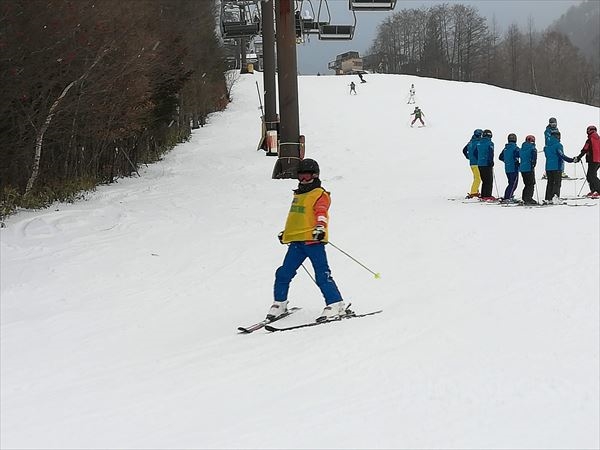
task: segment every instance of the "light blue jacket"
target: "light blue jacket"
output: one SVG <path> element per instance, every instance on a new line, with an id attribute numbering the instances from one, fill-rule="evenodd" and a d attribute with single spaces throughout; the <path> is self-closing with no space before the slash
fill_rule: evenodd
<path id="1" fill-rule="evenodd" d="M 546 171 L 552 171 L 557 170 L 564 171 L 564 161 L 573 162 L 573 158 L 566 156 L 563 151 L 563 147 L 559 140 L 554 136 L 550 136 L 549 145 L 544 147 L 544 151 L 546 158 L 546 163 L 545 167 Z"/>
<path id="2" fill-rule="evenodd" d="M 519 147 L 514 142 L 508 142 L 505 146 L 499 156 L 500 161 L 503 161 L 505 165 L 505 173 L 514 173 L 519 171 Z"/>
<path id="3" fill-rule="evenodd" d="M 521 173 L 526 172 L 530 172 L 534 170 L 537 160 L 537 151 L 534 143 L 524 141 L 519 151 L 520 163 L 519 170 Z"/>
<path id="4" fill-rule="evenodd" d="M 466 145 L 463 149 L 463 154 L 469 161 L 470 166 L 478 165 L 477 158 L 475 151 L 476 145 L 480 138 L 473 135 L 470 141 Z"/>
<path id="5" fill-rule="evenodd" d="M 481 138 L 476 144 L 475 149 L 475 154 L 477 158 L 477 166 L 494 166 L 494 145 L 490 137 L 486 137 Z"/>

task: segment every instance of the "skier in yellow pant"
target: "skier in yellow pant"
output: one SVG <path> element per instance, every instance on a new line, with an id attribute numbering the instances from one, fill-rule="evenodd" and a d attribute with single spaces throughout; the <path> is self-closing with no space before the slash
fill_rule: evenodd
<path id="1" fill-rule="evenodd" d="M 470 167 L 473 174 L 473 181 L 471 186 L 470 191 L 465 198 L 480 197 L 479 188 L 481 184 L 481 179 L 477 162 L 477 158 L 474 153 L 474 150 L 478 141 L 481 139 L 483 131 L 480 129 L 476 129 L 473 133 L 471 140 L 467 143 L 463 149 L 463 154 L 469 161 Z"/>

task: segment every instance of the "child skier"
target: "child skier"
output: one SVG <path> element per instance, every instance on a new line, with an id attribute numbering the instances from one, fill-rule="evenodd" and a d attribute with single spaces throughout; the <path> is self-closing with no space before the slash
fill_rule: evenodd
<path id="1" fill-rule="evenodd" d="M 546 163 L 545 167 L 547 176 L 547 184 L 544 204 L 552 203 L 557 204 L 563 203 L 560 198 L 560 194 L 562 175 L 564 168 L 564 161 L 570 162 L 574 162 L 574 159 L 564 155 L 562 143 L 560 143 L 561 133 L 557 130 L 552 130 L 548 145 L 544 147 L 544 151 L 546 158 Z"/>
<path id="2" fill-rule="evenodd" d="M 586 131 L 588 137 L 579 155 L 575 158 L 574 162 L 579 162 L 585 153 L 588 166 L 586 177 L 590 187 L 590 192 L 586 197 L 596 198 L 600 198 L 600 181 L 597 174 L 600 167 L 600 136 L 599 136 L 595 125 L 589 125 Z"/>
<path id="3" fill-rule="evenodd" d="M 536 205 L 538 202 L 533 199 L 533 195 L 535 183 L 535 167 L 537 160 L 537 151 L 535 145 L 535 137 L 532 135 L 528 135 L 523 143 L 519 152 L 520 163 L 519 167 L 523 180 L 524 186 L 522 194 L 522 200 L 525 205 Z"/>
<path id="4" fill-rule="evenodd" d="M 345 304 L 330 271 L 325 250 L 325 245 L 328 240 L 328 211 L 330 204 L 330 194 L 321 187 L 318 163 L 311 159 L 305 159 L 300 162 L 297 176 L 300 183 L 295 191 L 291 206 L 284 229 L 278 236 L 281 244 L 289 244 L 282 266 L 277 269 L 274 284 L 274 302 L 268 312 L 266 318 L 272 320 L 287 312 L 288 294 L 290 283 L 305 259 L 309 258 L 315 272 L 315 280 L 325 299 L 326 306 L 321 315 L 315 320 L 320 321 L 335 320 L 345 313 Z"/>
<path id="5" fill-rule="evenodd" d="M 475 150 L 479 172 L 482 180 L 481 196 L 481 200 L 486 201 L 495 201 L 496 199 L 492 195 L 492 191 L 494 175 L 493 176 L 494 154 L 494 144 L 491 139 L 492 138 L 492 134 L 491 130 L 487 129 L 482 132 L 482 137 L 476 145 Z"/>
<path id="6" fill-rule="evenodd" d="M 414 104 L 415 102 L 415 91 L 414 84 L 411 84 L 411 87 L 409 91 L 409 98 L 407 104 Z"/>
<path id="7" fill-rule="evenodd" d="M 357 94 L 355 87 L 355 83 L 353 82 L 351 82 L 349 86 L 350 86 L 350 92 L 349 92 L 350 94 L 354 93 L 356 96 Z"/>
<path id="8" fill-rule="evenodd" d="M 425 124 L 423 120 L 422 121 L 422 117 L 424 117 L 424 113 L 422 112 L 418 106 L 416 106 L 414 111 L 411 115 L 411 116 L 414 115 L 415 116 L 411 123 L 411 127 L 413 126 L 417 119 L 421 122 L 422 126 L 425 126 Z"/>
<path id="9" fill-rule="evenodd" d="M 510 133 L 507 138 L 508 141 L 499 156 L 499 160 L 504 162 L 505 166 L 505 172 L 508 180 L 508 184 L 505 191 L 504 196 L 502 201 L 507 203 L 513 201 L 514 193 L 518 184 L 519 166 L 519 148 L 516 143 L 517 141 L 517 137 L 515 133 Z"/>
<path id="10" fill-rule="evenodd" d="M 479 189 L 481 182 L 480 174 L 477 163 L 477 158 L 475 153 L 475 149 L 477 142 L 481 139 L 483 131 L 480 129 L 476 129 L 473 133 L 471 140 L 467 143 L 463 149 L 463 153 L 465 157 L 469 160 L 469 164 L 473 175 L 473 181 L 469 192 L 466 197 L 467 198 L 479 197 Z"/>

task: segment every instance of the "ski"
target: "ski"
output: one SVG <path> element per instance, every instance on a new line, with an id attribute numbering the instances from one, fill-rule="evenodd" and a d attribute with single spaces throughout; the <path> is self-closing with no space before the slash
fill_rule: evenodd
<path id="1" fill-rule="evenodd" d="M 572 203 L 566 202 L 567 206 L 574 207 L 582 206 L 589 207 L 595 206 L 598 204 L 596 203 Z"/>
<path id="2" fill-rule="evenodd" d="M 269 324 L 277 321 L 292 314 L 297 311 L 301 309 L 300 307 L 293 307 L 289 309 L 285 313 L 273 320 L 265 319 L 252 325 L 245 327 L 240 326 L 236 329 L 242 334 L 248 334 L 263 328 Z"/>
<path id="3" fill-rule="evenodd" d="M 345 319 L 359 318 L 374 315 L 382 312 L 384 310 L 379 310 L 371 312 L 360 314 L 351 313 L 334 320 L 319 322 L 310 322 L 298 325 L 287 327 L 281 328 L 277 328 L 269 325 L 265 325 L 265 329 L 270 332 L 287 331 L 297 329 L 310 327 L 327 324 L 339 322 Z"/>
<path id="4" fill-rule="evenodd" d="M 467 204 L 492 204 L 496 205 L 497 204 L 501 204 L 500 200 L 496 199 L 497 200 L 482 200 L 478 199 L 474 201 L 468 201 L 473 199 L 465 199 L 460 203 Z"/>
<path id="5" fill-rule="evenodd" d="M 556 206 L 560 206 L 579 207 L 579 206 L 584 207 L 592 207 L 597 205 L 594 203 L 576 203 L 564 202 L 566 203 L 554 204 L 549 204 L 527 205 L 515 205 L 518 206 L 522 206 L 526 208 L 544 208 Z"/>

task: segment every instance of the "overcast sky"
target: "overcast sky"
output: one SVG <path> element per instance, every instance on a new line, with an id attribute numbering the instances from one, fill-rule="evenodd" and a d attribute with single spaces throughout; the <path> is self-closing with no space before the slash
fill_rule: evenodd
<path id="1" fill-rule="evenodd" d="M 453 0 L 398 0 L 395 11 L 389 12 L 365 12 L 357 13 L 357 26 L 355 32 L 354 39 L 350 41 L 319 41 L 316 35 L 310 36 L 310 42 L 297 45 L 298 57 L 298 69 L 300 74 L 333 74 L 327 68 L 328 62 L 335 60 L 336 55 L 350 50 L 357 51 L 362 55 L 367 51 L 376 35 L 377 25 L 383 20 L 401 9 L 427 7 L 443 3 L 458 3 L 476 7 L 481 15 L 488 18 L 488 24 L 491 24 L 491 18 L 495 16 L 500 32 L 504 33 L 510 24 L 516 23 L 525 29 L 528 17 L 533 16 L 536 30 L 543 30 L 562 15 L 571 6 L 581 3 L 582 0 L 466 0 L 459 1 Z M 353 20 L 352 14 L 348 9 L 348 0 L 327 0 L 331 11 L 331 24 L 351 24 Z M 317 10 L 320 0 L 312 0 L 313 7 Z"/>

